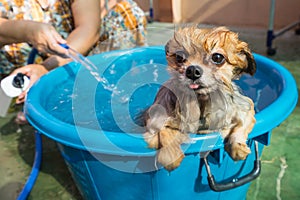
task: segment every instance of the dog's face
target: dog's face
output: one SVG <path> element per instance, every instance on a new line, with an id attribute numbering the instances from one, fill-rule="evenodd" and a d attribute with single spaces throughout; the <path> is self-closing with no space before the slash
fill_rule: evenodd
<path id="1" fill-rule="evenodd" d="M 246 43 L 239 40 L 237 34 L 230 31 L 224 27 L 209 29 L 202 29 L 195 27 L 185 27 L 175 32 L 174 37 L 167 43 L 165 47 L 169 68 L 175 78 L 179 80 L 181 84 L 201 95 L 207 96 L 211 92 L 215 90 L 222 85 L 222 87 L 226 86 L 227 89 L 231 90 L 231 81 L 240 77 L 242 73 L 254 74 L 256 70 L 256 65 L 253 57 Z"/>

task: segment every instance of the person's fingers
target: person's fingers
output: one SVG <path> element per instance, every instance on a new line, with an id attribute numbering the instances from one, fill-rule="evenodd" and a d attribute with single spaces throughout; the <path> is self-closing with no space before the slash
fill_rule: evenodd
<path id="1" fill-rule="evenodd" d="M 52 26 L 48 25 L 44 25 L 43 28 L 37 36 L 35 41 L 33 44 L 33 45 L 38 51 L 46 54 L 57 55 L 61 56 L 66 54 L 67 52 L 65 48 L 60 45 L 61 44 L 65 44 L 66 42 L 56 30 Z"/>
<path id="2" fill-rule="evenodd" d="M 23 88 L 24 90 L 16 99 L 16 104 L 20 104 L 24 102 L 25 100 L 25 98 L 27 94 L 28 89 L 32 86 L 35 81 L 31 79 L 35 77 L 31 76 L 32 74 L 32 70 L 30 68 L 26 67 L 22 67 L 20 68 L 15 70 L 10 74 L 13 75 L 14 75 L 18 73 L 21 73 L 27 76 L 28 77 L 30 77 L 30 82 L 27 88 Z"/>
<path id="3" fill-rule="evenodd" d="M 65 44 L 68 42 L 66 40 L 62 38 L 62 37 L 58 32 L 54 31 L 53 35 L 55 39 L 57 42 L 57 43 L 61 44 Z"/>
<path id="4" fill-rule="evenodd" d="M 24 102 L 28 91 L 37 80 L 43 75 L 47 73 L 47 71 L 43 66 L 39 65 L 38 65 L 32 64 L 34 65 L 28 65 L 15 70 L 12 74 L 15 73 L 22 73 L 29 77 L 30 79 L 30 80 L 29 84 L 27 88 L 22 88 L 25 90 L 17 97 L 16 102 L 18 104 L 22 103 Z"/>
<path id="5" fill-rule="evenodd" d="M 18 68 L 14 70 L 11 74 L 11 75 L 15 75 L 16 74 L 21 73 L 29 77 L 31 76 L 31 68 L 25 67 L 20 67 L 22 68 Z"/>
<path id="6" fill-rule="evenodd" d="M 60 56 L 64 58 L 68 57 L 67 56 L 67 52 L 68 53 L 66 48 L 62 47 L 59 43 L 52 43 L 49 48 L 50 48 L 50 49 L 52 52 L 52 54 Z"/>
<path id="7" fill-rule="evenodd" d="M 27 92 L 26 93 L 25 91 L 21 93 L 16 99 L 16 104 L 19 104 L 24 103 Z"/>
<path id="8" fill-rule="evenodd" d="M 48 46 L 49 46 L 50 51 L 51 51 L 55 54 L 61 56 L 66 56 L 67 52 L 67 50 L 62 46 L 59 44 L 66 44 L 67 42 L 67 41 L 63 39 L 59 33 L 55 30 L 54 29 L 50 31 L 51 36 L 49 36 Z"/>
<path id="9" fill-rule="evenodd" d="M 30 87 L 31 89 L 31 86 L 43 75 L 40 74 L 36 75 L 38 74 L 34 75 L 31 75 L 29 84 L 27 88 L 24 88 L 26 92 Z"/>

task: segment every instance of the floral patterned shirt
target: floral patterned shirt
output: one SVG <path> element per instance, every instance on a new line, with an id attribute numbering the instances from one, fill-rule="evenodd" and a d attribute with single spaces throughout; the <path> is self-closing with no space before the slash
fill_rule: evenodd
<path id="1" fill-rule="evenodd" d="M 108 11 L 106 16 L 102 20 L 100 36 L 99 42 L 92 47 L 89 53 L 89 55 L 117 49 L 131 48 L 137 46 L 142 46 L 146 45 L 146 25 L 147 21 L 144 13 L 140 7 L 133 0 L 124 0 L 115 5 L 112 9 Z M 31 20 L 40 22 L 49 23 L 55 27 L 57 31 L 61 34 L 63 38 L 67 38 L 70 32 L 74 29 L 74 25 L 72 16 L 71 5 L 75 0 L 48 0 L 49 6 L 45 9 L 39 4 L 37 0 L 0 0 L 0 17 L 12 20 Z M 7 45 L 0 49 L 0 74 L 9 74 L 16 68 L 26 65 L 28 57 L 32 49 L 28 43 L 18 43 Z M 41 54 L 35 59 L 35 63 L 41 63 L 46 57 Z"/>

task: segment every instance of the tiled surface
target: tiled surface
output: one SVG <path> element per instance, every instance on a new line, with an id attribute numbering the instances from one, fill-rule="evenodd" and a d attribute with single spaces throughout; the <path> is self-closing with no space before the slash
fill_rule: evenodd
<path id="1" fill-rule="evenodd" d="M 289 118 L 273 131 L 271 145 L 264 149 L 262 157 L 262 172 L 258 179 L 253 182 L 248 193 L 247 200 L 292 199 L 300 199 L 300 184 L 299 186 L 300 174 L 299 170 L 300 162 L 298 157 L 300 154 L 300 140 L 299 136 L 300 130 L 300 109 L 298 104 L 296 108 Z M 5 118 L 0 118 L 0 158 L 1 162 L 0 167 L 0 199 L 15 199 L 21 187 L 25 182 L 30 171 L 33 160 L 34 152 L 34 138 L 33 134 L 34 130 L 29 126 L 16 126 L 13 121 L 16 112 L 12 112 Z M 43 159 L 41 171 L 29 199 L 81 199 L 60 155 L 57 151 L 54 143 L 48 139 L 43 138 Z M 300 36 L 296 36 L 292 30 L 285 34 L 274 41 L 274 45 L 278 47 L 276 56 L 271 57 L 290 70 L 300 87 Z M 246 28 L 232 28 L 232 30 L 239 32 L 241 38 L 249 43 L 254 52 L 265 55 L 266 30 Z M 149 45 L 164 45 L 173 32 L 176 26 L 172 24 L 157 23 L 149 24 Z"/>

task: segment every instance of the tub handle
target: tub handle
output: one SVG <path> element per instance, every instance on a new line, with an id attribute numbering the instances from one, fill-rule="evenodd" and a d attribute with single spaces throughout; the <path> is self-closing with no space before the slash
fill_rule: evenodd
<path id="1" fill-rule="evenodd" d="M 252 181 L 257 178 L 260 174 L 261 168 L 261 162 L 259 158 L 258 147 L 258 143 L 257 141 L 253 141 L 255 142 L 255 155 L 256 157 L 254 161 L 254 167 L 250 173 L 240 178 L 236 181 L 233 180 L 233 181 L 226 183 L 218 183 L 216 182 L 214 177 L 211 172 L 210 167 L 207 161 L 206 157 L 203 158 L 204 162 L 207 172 L 208 176 L 207 177 L 210 188 L 214 191 L 219 192 L 235 188 L 245 184 Z"/>

